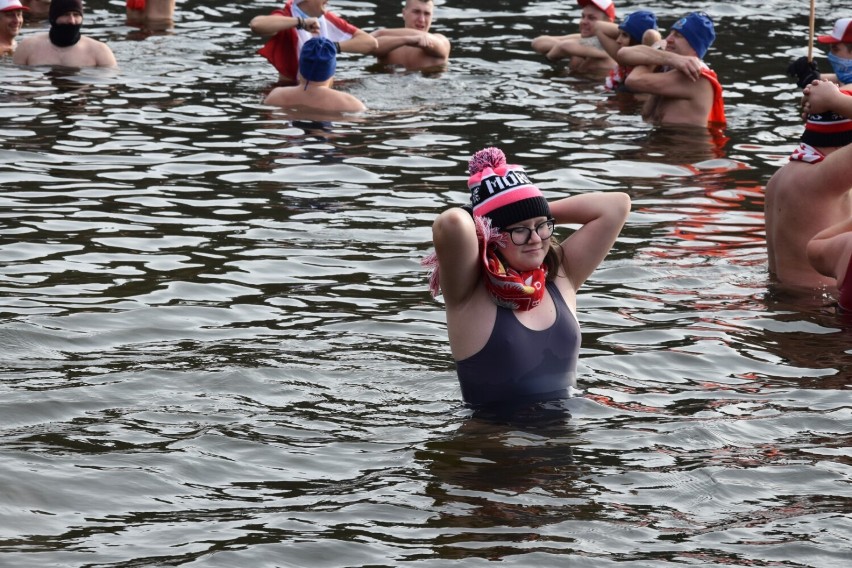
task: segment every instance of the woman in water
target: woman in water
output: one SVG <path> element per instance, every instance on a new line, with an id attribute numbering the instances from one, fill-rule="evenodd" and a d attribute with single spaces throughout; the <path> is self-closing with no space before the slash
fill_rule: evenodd
<path id="1" fill-rule="evenodd" d="M 433 295 L 443 294 L 450 345 L 465 403 L 478 406 L 567 398 L 574 384 L 581 332 L 575 316 L 577 291 L 609 252 L 628 216 L 631 201 L 626 193 L 585 193 L 548 203 L 520 166 L 507 164 L 502 150 L 488 147 L 474 154 L 469 163 L 471 203 L 464 207 L 455 207 L 441 213 L 433 224 L 434 253 L 423 264 L 432 268 L 431 287 Z M 552 237 L 556 224 L 576 224 L 582 226 L 560 243 Z"/>

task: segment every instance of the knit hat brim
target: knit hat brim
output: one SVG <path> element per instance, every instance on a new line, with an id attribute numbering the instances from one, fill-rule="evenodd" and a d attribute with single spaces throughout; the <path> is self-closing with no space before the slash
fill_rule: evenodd
<path id="1" fill-rule="evenodd" d="M 521 167 L 516 165 L 502 164 L 496 167 L 487 166 L 470 177 L 468 183 L 474 215 L 490 217 L 495 228 L 503 228 L 527 219 L 539 217 L 551 217 L 549 205 L 539 189 L 534 185 Z"/>
<path id="2" fill-rule="evenodd" d="M 492 226 L 496 228 L 504 228 L 528 219 L 540 217 L 551 218 L 551 213 L 547 200 L 542 196 L 536 196 L 517 201 L 489 212 L 486 216 L 490 218 L 492 222 Z"/>

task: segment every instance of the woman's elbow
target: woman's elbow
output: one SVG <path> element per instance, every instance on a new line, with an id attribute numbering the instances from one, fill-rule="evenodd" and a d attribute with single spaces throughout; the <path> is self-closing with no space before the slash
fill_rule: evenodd
<path id="1" fill-rule="evenodd" d="M 433 240 L 437 241 L 449 235 L 455 235 L 465 231 L 468 228 L 473 226 L 472 219 L 470 215 L 463 209 L 459 207 L 454 207 L 444 211 L 437 216 L 433 223 L 432 229 L 433 233 Z"/>
<path id="2" fill-rule="evenodd" d="M 620 192 L 613 193 L 615 203 L 613 208 L 621 220 L 625 220 L 629 214 L 631 209 L 631 197 L 626 193 Z"/>

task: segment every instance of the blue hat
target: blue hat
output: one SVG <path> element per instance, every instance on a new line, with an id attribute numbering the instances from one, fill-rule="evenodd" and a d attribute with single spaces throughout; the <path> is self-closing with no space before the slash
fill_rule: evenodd
<path id="1" fill-rule="evenodd" d="M 690 45 L 695 51 L 699 58 L 703 58 L 707 51 L 714 41 L 716 36 L 713 23 L 709 16 L 703 12 L 692 12 L 687 15 L 674 24 L 671 29 L 677 31 L 682 34 Z"/>
<path id="2" fill-rule="evenodd" d="M 323 37 L 314 37 L 305 42 L 300 53 L 299 62 L 299 72 L 306 81 L 321 82 L 333 77 L 336 67 L 336 47 L 332 41 Z"/>
<path id="3" fill-rule="evenodd" d="M 641 44 L 644 32 L 650 29 L 657 29 L 657 21 L 654 13 L 647 11 L 636 11 L 624 17 L 623 21 L 619 24 L 618 29 L 623 31 L 629 35 L 632 39 L 634 44 Z"/>

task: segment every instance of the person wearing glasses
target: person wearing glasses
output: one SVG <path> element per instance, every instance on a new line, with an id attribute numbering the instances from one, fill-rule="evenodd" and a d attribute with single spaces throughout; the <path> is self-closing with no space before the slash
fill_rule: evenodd
<path id="1" fill-rule="evenodd" d="M 423 260 L 423 265 L 431 269 L 430 288 L 433 296 L 443 295 L 450 346 L 464 401 L 473 407 L 494 406 L 571 397 L 581 338 L 576 313 L 577 291 L 607 255 L 624 225 L 630 209 L 630 196 L 620 192 L 592 192 L 564 198 L 549 203 L 520 166 L 508 164 L 502 150 L 492 147 L 478 151 L 469 161 L 471 203 L 463 207 L 453 207 L 441 213 L 433 223 L 434 252 Z M 569 236 L 560 242 L 553 237 L 556 224 L 581 225 Z"/>

